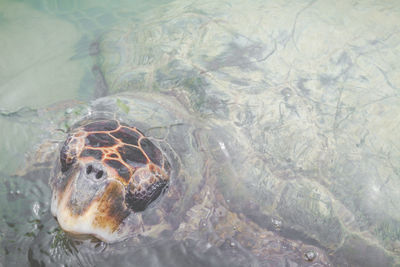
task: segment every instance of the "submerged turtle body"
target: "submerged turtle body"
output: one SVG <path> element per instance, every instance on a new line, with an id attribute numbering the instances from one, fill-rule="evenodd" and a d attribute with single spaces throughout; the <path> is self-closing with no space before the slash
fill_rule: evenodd
<path id="1" fill-rule="evenodd" d="M 167 187 L 170 177 L 170 166 L 168 160 L 154 144 L 138 130 L 115 120 L 98 120 L 93 122 L 89 122 L 70 133 L 62 147 L 60 154 L 60 169 L 51 182 L 53 191 L 52 212 L 64 230 L 75 233 L 92 234 L 104 241 L 111 242 L 123 238 L 130 230 L 128 226 L 121 223 L 132 213 L 142 211 L 151 203 L 159 197 Z"/>
<path id="2" fill-rule="evenodd" d="M 376 96 L 372 83 L 380 73 L 368 72 L 352 65 L 359 54 L 349 53 L 353 44 L 346 49 L 334 42 L 320 50 L 319 56 L 305 41 L 301 49 L 288 47 L 291 38 L 278 35 L 273 18 L 258 29 L 245 26 L 250 17 L 264 21 L 267 10 L 262 2 L 258 7 L 250 3 L 246 10 L 234 5 L 208 4 L 184 7 L 177 5 L 165 12 L 146 18 L 144 23 L 117 27 L 106 36 L 101 46 L 101 68 L 110 91 L 136 91 L 151 90 L 175 96 L 186 108 L 198 116 L 207 118 L 212 137 L 206 147 L 211 162 L 218 161 L 218 166 L 209 173 L 217 176 L 215 187 L 221 192 L 229 209 L 248 218 L 264 229 L 274 229 L 277 220 L 283 236 L 303 240 L 329 250 L 336 265 L 369 266 L 388 265 L 399 261 L 400 201 L 398 172 L 394 167 L 400 158 L 399 152 L 390 145 L 397 140 L 393 132 L 378 131 L 384 122 L 395 130 L 399 124 L 393 124 L 392 114 L 399 114 L 399 99 L 386 99 Z M 347 251 L 372 251 L 363 259 Z M 385 86 L 386 95 L 394 95 L 391 86 Z M 281 27 L 282 32 L 291 32 L 291 28 Z M 383 117 L 377 116 L 377 110 L 382 111 Z M 331 43 L 330 38 L 326 38 L 324 44 Z M 345 76 L 342 69 L 350 70 Z M 368 82 L 359 77 L 368 77 Z"/>
<path id="3" fill-rule="evenodd" d="M 220 138 L 214 135 L 214 129 L 206 127 L 203 121 L 193 119 L 174 98 L 161 94 L 157 96 L 143 93 L 140 98 L 129 94 L 105 97 L 94 101 L 89 107 L 77 108 L 82 114 L 65 119 L 73 126 L 58 148 L 56 163 L 51 173 L 50 183 L 53 195 L 51 209 L 61 228 L 69 233 L 95 236 L 118 250 L 123 254 L 129 255 L 129 251 L 123 247 L 140 247 L 144 244 L 163 244 L 167 241 L 185 244 L 191 240 L 195 242 L 196 250 L 210 249 L 216 253 L 210 260 L 220 257 L 218 253 L 229 255 L 230 259 L 225 259 L 225 264 L 242 265 L 249 260 L 273 261 L 277 263 L 289 259 L 295 262 L 307 264 L 308 260 L 304 256 L 309 250 L 317 255 L 309 262 L 328 266 L 329 261 L 324 251 L 316 247 L 303 242 L 282 237 L 276 231 L 261 227 L 239 213 L 230 209 L 230 200 L 225 198 L 223 191 L 218 184 L 226 174 L 220 171 L 227 166 L 225 156 L 215 142 Z M 121 109 L 121 102 L 130 107 L 134 107 L 127 112 Z M 112 249 L 109 255 L 104 250 L 104 257 L 112 257 Z M 140 116 L 141 120 L 131 120 Z"/>

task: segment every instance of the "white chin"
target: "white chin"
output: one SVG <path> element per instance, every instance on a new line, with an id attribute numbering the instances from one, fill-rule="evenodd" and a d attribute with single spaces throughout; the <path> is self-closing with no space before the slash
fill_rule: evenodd
<path id="1" fill-rule="evenodd" d="M 69 232 L 74 234 L 91 235 L 105 242 L 109 243 L 113 243 L 122 240 L 126 238 L 126 233 L 119 230 L 113 231 L 109 228 L 104 228 L 94 225 L 93 220 L 94 222 L 95 214 L 97 211 L 96 207 L 90 208 L 85 214 L 80 216 L 76 216 L 72 215 L 68 209 L 64 209 L 60 207 L 60 209 L 56 211 L 56 215 L 58 222 L 60 226 L 64 231 Z"/>
<path id="2" fill-rule="evenodd" d="M 56 217 L 58 222 L 60 226 L 64 231 L 79 235 L 91 235 L 105 242 L 110 243 L 121 241 L 127 238 L 129 233 L 127 229 L 121 230 L 121 228 L 113 232 L 112 229 L 105 227 L 100 227 L 94 223 L 95 219 L 98 209 L 97 204 L 91 205 L 89 209 L 85 213 L 81 215 L 76 215 L 72 214 L 70 210 L 67 206 L 67 197 L 60 199 L 53 195 L 51 203 L 51 212 L 54 217 Z"/>

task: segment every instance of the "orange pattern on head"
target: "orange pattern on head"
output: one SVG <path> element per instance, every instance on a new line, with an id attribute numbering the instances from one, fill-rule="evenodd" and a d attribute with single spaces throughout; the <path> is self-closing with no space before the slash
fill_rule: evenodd
<path id="1" fill-rule="evenodd" d="M 136 128 L 123 125 L 118 122 L 118 128 L 108 131 L 89 131 L 85 130 L 85 125 L 79 128 L 71 134 L 69 144 L 69 150 L 71 155 L 76 155 L 79 161 L 87 162 L 91 160 L 97 160 L 101 162 L 106 169 L 109 175 L 116 178 L 125 185 L 129 184 L 134 173 L 141 168 L 147 168 L 152 172 L 157 173 L 160 178 L 167 181 L 170 178 L 164 170 L 164 160 L 158 164 L 151 160 L 142 147 L 141 141 L 147 138 Z M 131 161 L 123 158 L 120 151 L 125 151 L 129 152 L 129 150 L 134 151 L 133 160 Z M 138 136 L 127 137 L 126 133 L 132 133 Z M 115 137 L 125 133 L 125 138 L 120 138 Z M 149 182 L 155 182 L 154 178 Z M 128 139 L 131 143 L 126 142 Z M 106 143 L 103 146 L 102 142 Z M 111 146 L 106 146 L 111 143 Z"/>

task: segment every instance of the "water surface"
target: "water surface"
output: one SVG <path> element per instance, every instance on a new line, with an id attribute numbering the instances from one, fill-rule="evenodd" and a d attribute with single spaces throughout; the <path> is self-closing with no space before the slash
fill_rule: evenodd
<path id="1" fill-rule="evenodd" d="M 126 243 L 115 247 L 96 242 L 80 241 L 66 236 L 49 213 L 51 193 L 47 183 L 49 172 L 36 150 L 52 150 L 47 141 L 55 142 L 62 140 L 68 119 L 78 106 L 105 96 L 125 92 L 141 94 L 167 95 L 176 99 L 210 134 L 208 146 L 200 148 L 209 152 L 209 161 L 219 167 L 210 168 L 218 178 L 218 190 L 226 202 L 225 208 L 245 218 L 267 232 L 285 239 L 319 248 L 321 254 L 326 253 L 332 266 L 387 266 L 400 264 L 400 144 L 397 137 L 400 127 L 400 37 L 398 27 L 400 23 L 400 5 L 395 1 L 239 1 L 211 1 L 207 2 L 173 1 L 36 1 L 3 1 L 0 5 L 0 149 L 0 227 L 0 260 L 5 266 L 38 265 L 108 265 L 113 262 L 138 266 L 149 265 L 161 266 L 214 265 L 235 264 L 226 259 L 231 255 L 240 255 L 239 265 L 259 266 L 312 265 L 306 261 L 292 262 L 282 253 L 256 248 L 260 255 L 255 255 L 257 238 L 248 233 L 248 247 L 238 241 L 238 230 L 226 230 L 224 237 L 213 243 L 201 234 L 180 239 L 161 239 L 155 244 L 139 246 Z M 221 221 L 197 217 L 210 223 L 207 234 L 216 233 Z M 203 233 L 200 227 L 193 232 Z"/>

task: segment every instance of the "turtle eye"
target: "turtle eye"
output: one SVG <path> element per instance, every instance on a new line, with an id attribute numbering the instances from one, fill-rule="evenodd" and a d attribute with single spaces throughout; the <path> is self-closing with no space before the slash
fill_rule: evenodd
<path id="1" fill-rule="evenodd" d="M 69 170 L 70 168 L 74 163 L 76 159 L 74 153 L 70 151 L 69 146 L 70 138 L 68 138 L 64 144 L 60 152 L 60 156 L 61 170 L 63 173 Z"/>

